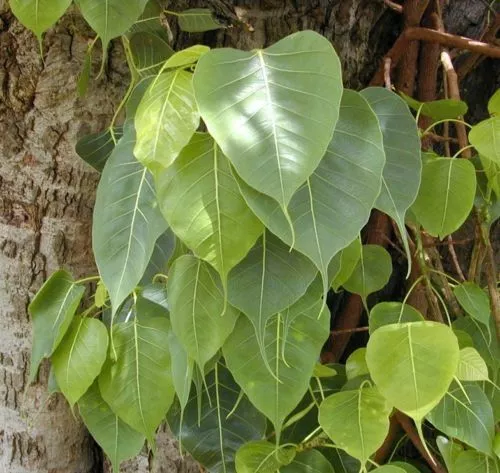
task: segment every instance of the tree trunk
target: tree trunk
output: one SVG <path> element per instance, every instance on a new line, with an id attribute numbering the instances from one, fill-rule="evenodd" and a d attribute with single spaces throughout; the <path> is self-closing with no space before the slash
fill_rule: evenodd
<path id="1" fill-rule="evenodd" d="M 79 100 L 76 91 L 76 83 L 89 39 L 94 36 L 74 8 L 44 37 L 44 64 L 40 58 L 37 40 L 12 17 L 4 0 L 0 0 L 0 360 L 0 468 L 0 473 L 99 473 L 109 468 L 102 462 L 102 456 L 77 417 L 73 416 L 64 400 L 58 395 L 49 398 L 46 392 L 48 366 L 42 366 L 38 382 L 30 386 L 27 379 L 32 328 L 27 313 L 28 304 L 47 276 L 59 267 L 65 267 L 77 277 L 96 273 L 91 250 L 91 215 L 98 176 L 74 154 L 74 146 L 79 136 L 105 128 L 127 85 L 128 75 L 120 44 L 112 45 L 105 77 L 93 82 L 86 96 Z M 175 50 L 197 43 L 246 49 L 266 46 L 293 32 L 306 29 L 316 30 L 332 41 L 341 58 L 345 86 L 358 89 L 366 85 L 401 29 L 400 15 L 384 6 L 383 1 L 367 0 L 178 0 L 169 7 L 178 11 L 188 7 L 211 6 L 220 18 L 232 23 L 238 21 L 233 28 L 191 35 L 177 31 L 175 18 L 168 17 L 174 36 Z M 145 454 L 125 465 L 122 471 L 138 473 L 162 473 L 198 471 L 193 463 L 180 458 L 175 444 L 167 433 L 159 433 L 157 456 L 153 459 Z M 469 2 L 452 0 L 448 8 L 453 32 L 478 37 L 485 14 L 484 3 L 480 0 Z M 492 87 L 497 85 L 485 62 L 481 69 Z M 481 110 L 475 105 L 473 114 L 480 115 Z M 484 86 L 476 92 L 484 94 Z"/>

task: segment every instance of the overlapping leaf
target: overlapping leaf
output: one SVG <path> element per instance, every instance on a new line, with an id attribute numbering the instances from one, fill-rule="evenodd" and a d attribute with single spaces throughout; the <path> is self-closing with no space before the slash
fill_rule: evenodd
<path id="1" fill-rule="evenodd" d="M 214 17 L 210 9 L 204 8 L 192 8 L 194 9 L 189 9 L 176 13 L 178 20 L 180 29 L 187 32 L 203 32 L 222 28 L 223 27 Z"/>
<path id="2" fill-rule="evenodd" d="M 484 120 L 472 127 L 469 133 L 469 142 L 475 147 L 479 153 L 497 164 L 500 164 L 500 142 L 497 137 L 500 136 L 500 116 L 495 116 L 489 119 Z"/>
<path id="3" fill-rule="evenodd" d="M 296 454 L 296 449 L 290 446 L 282 447 L 263 440 L 246 443 L 237 451 L 235 461 L 237 473 L 273 473 L 279 470 L 283 466 L 290 464 L 293 460 Z"/>
<path id="4" fill-rule="evenodd" d="M 160 235 L 156 241 L 154 247 L 150 260 L 140 282 L 145 284 L 150 283 L 156 274 L 166 274 L 168 264 L 175 250 L 175 236 L 169 227 L 165 232 Z"/>
<path id="5" fill-rule="evenodd" d="M 192 80 L 192 74 L 182 69 L 177 69 L 160 74 L 154 79 L 147 89 L 137 109 L 135 116 L 135 124 L 137 132 L 137 142 L 134 149 L 134 153 L 138 160 L 153 171 L 159 171 L 173 163 L 181 150 L 187 144 L 198 127 L 200 118 L 193 91 Z"/>
<path id="6" fill-rule="evenodd" d="M 420 312 L 410 305 L 397 302 L 380 302 L 371 309 L 369 317 L 369 330 L 371 335 L 377 328 L 385 325 L 409 322 L 416 322 L 425 320 Z"/>
<path id="7" fill-rule="evenodd" d="M 75 150 L 79 156 L 81 158 L 90 165 L 100 172 L 102 172 L 105 164 L 115 147 L 115 143 L 109 129 L 102 132 L 93 134 L 87 135 L 80 139 L 75 146 Z M 123 133 L 122 127 L 116 127 L 114 130 L 114 139 L 119 140 Z"/>
<path id="8" fill-rule="evenodd" d="M 168 286 L 170 313 L 170 318 L 173 330 L 189 356 L 195 360 L 202 373 L 206 363 L 215 355 L 233 329 L 239 314 L 237 310 L 231 306 L 225 307 L 225 301 L 218 275 L 207 263 L 192 255 L 183 255 L 175 260 L 169 273 Z"/>
<path id="9" fill-rule="evenodd" d="M 285 466 L 280 468 L 280 473 L 335 473 L 333 467 L 323 454 L 316 450 L 307 450 L 297 454 L 292 462 Z"/>
<path id="10" fill-rule="evenodd" d="M 480 322 L 487 327 L 489 327 L 491 316 L 491 311 L 489 297 L 478 285 L 472 282 L 465 282 L 458 285 L 453 288 L 453 292 L 458 301 L 461 306 L 471 317 Z"/>
<path id="11" fill-rule="evenodd" d="M 353 91 L 345 90 L 342 98 L 339 119 L 332 139 L 323 158 L 314 172 L 303 184 L 291 199 L 288 210 L 295 234 L 295 241 L 287 220 L 277 201 L 258 192 L 240 180 L 240 185 L 243 195 L 252 209 L 270 231 L 312 260 L 322 274 L 325 288 L 329 287 L 328 266 L 334 255 L 347 246 L 354 240 L 368 220 L 370 212 L 379 193 L 383 166 L 385 161 L 383 147 L 382 136 L 377 118 L 361 95 Z"/>
<path id="12" fill-rule="evenodd" d="M 170 354 L 168 348 L 167 340 L 170 324 L 167 318 L 146 316 L 140 314 L 131 321 L 114 325 L 113 332 L 114 349 L 116 354 L 116 361 L 108 359 L 99 377 L 99 387 L 103 398 L 117 415 L 133 428 L 145 435 L 150 444 L 154 444 L 154 434 L 156 429 L 162 421 L 173 400 L 174 390 L 172 383 Z"/>
<path id="13" fill-rule="evenodd" d="M 263 226 L 248 207 L 239 192 L 238 186 L 230 171 L 229 162 L 211 136 L 205 133 L 196 133 L 190 142 L 181 152 L 177 160 L 156 178 L 156 185 L 160 209 L 173 230 L 197 256 L 207 261 L 218 271 L 225 287 L 229 271 L 245 257 L 263 231 Z"/>
<path id="14" fill-rule="evenodd" d="M 182 411 L 184 410 L 188 402 L 192 384 L 194 362 L 188 355 L 186 351 L 173 331 L 170 331 L 168 335 L 168 342 L 171 358 L 174 362 L 172 364 L 172 382 Z"/>
<path id="15" fill-rule="evenodd" d="M 356 238 L 346 247 L 333 257 L 328 268 L 328 274 L 331 281 L 332 288 L 336 291 L 348 280 L 355 268 L 361 256 L 362 245 L 360 239 Z"/>
<path id="16" fill-rule="evenodd" d="M 459 362 L 456 375 L 459 380 L 466 381 L 485 381 L 489 380 L 488 369 L 486 363 L 476 349 L 470 347 L 466 347 L 460 350 Z"/>
<path id="17" fill-rule="evenodd" d="M 156 239 L 166 230 L 167 226 L 158 208 L 150 174 L 133 156 L 134 138 L 133 126 L 129 124 L 125 129 L 125 133 L 107 161 L 98 186 L 93 221 L 93 248 L 97 265 L 102 278 L 108 290 L 113 310 L 116 311 L 118 307 L 141 279 L 147 266 L 153 251 Z"/>
<path id="18" fill-rule="evenodd" d="M 189 47 L 182 50 L 178 51 L 166 61 L 163 67 L 165 69 L 191 66 L 197 62 L 203 54 L 207 53 L 211 49 L 207 46 L 203 45 L 194 45 Z"/>
<path id="19" fill-rule="evenodd" d="M 496 473 L 500 472 L 500 465 L 498 460 L 473 450 L 467 450 L 458 454 L 452 466 L 452 473 Z"/>
<path id="20" fill-rule="evenodd" d="M 145 77 L 159 73 L 165 61 L 175 53 L 171 48 L 165 35 L 158 31 L 140 31 L 132 35 L 129 40 L 129 46 L 137 73 L 142 77 Z"/>
<path id="21" fill-rule="evenodd" d="M 285 212 L 293 194 L 313 172 L 322 158 L 331 139 L 338 116 L 342 87 L 339 59 L 329 41 L 313 31 L 303 31 L 288 36 L 266 49 L 246 52 L 228 48 L 213 50 L 203 56 L 198 63 L 194 76 L 195 95 L 204 121 L 208 129 L 245 182 L 257 190 L 275 199 Z"/>
<path id="22" fill-rule="evenodd" d="M 455 119 L 466 114 L 468 110 L 468 107 L 466 103 L 462 101 L 453 99 L 444 99 L 427 102 L 421 102 L 401 92 L 400 94 L 406 103 L 415 111 L 420 113 L 420 115 L 426 116 L 438 121 L 442 120 Z"/>

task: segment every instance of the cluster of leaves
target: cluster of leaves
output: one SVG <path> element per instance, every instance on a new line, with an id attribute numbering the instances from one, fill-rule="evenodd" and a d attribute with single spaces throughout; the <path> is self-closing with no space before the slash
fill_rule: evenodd
<path id="1" fill-rule="evenodd" d="M 53 273 L 29 305 L 34 327 L 31 379 L 35 378 L 43 357 L 52 360 L 50 390 L 63 393 L 118 470 L 120 462 L 136 455 L 146 442 L 154 451 L 156 430 L 165 419 L 183 447 L 210 472 L 270 473 L 375 471 L 385 473 L 424 471 L 408 463 L 394 461 L 382 466 L 374 465 L 373 456 L 387 437 L 390 416 L 396 409 L 412 418 L 424 443 L 424 420 L 446 435 L 437 437 L 438 452 L 452 473 L 498 471 L 499 438 L 494 429 L 500 415 L 498 346 L 487 293 L 473 281 L 453 284 L 454 294 L 466 314 L 447 323 L 431 322 L 405 301 L 377 303 L 369 312 L 369 342 L 348 357 L 346 364 L 322 365 L 317 362 L 331 327 L 325 294 L 330 290 L 359 293 L 368 309 L 367 297 L 385 286 L 392 272 L 391 256 L 382 246 L 362 244 L 360 233 L 373 209 L 387 213 L 397 225 L 409 262 L 412 257 L 406 228 L 443 238 L 460 228 L 475 205 L 481 209 L 487 228 L 496 217 L 500 194 L 499 93 L 490 100 L 491 118 L 473 127 L 469 136 L 479 156 L 471 161 L 420 152 L 420 132 L 405 100 L 389 90 L 371 87 L 360 92 L 343 89 L 340 62 L 330 43 L 314 31 L 295 33 L 264 50 L 244 51 L 196 46 L 173 53 L 152 4 L 144 1 L 78 0 L 79 7 L 104 44 L 121 34 L 132 74 L 131 85 L 119 110 L 126 108 L 124 125 L 81 139 L 76 151 L 102 174 L 97 192 L 93 224 L 93 248 L 100 275 L 76 281 L 64 269 Z M 40 37 L 72 2 L 51 0 L 51 8 L 33 10 L 33 2 L 11 0 L 14 13 Z M 451 101 L 422 104 L 405 97 L 410 106 L 439 122 L 464 114 L 463 104 Z M 182 27 L 188 31 L 220 27 L 204 10 L 177 13 Z M 80 309 L 86 283 L 98 280 L 91 307 Z"/>

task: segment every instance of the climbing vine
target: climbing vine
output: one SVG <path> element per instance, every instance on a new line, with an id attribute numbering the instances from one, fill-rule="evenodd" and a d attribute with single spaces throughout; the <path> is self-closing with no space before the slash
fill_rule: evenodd
<path id="1" fill-rule="evenodd" d="M 468 105 L 454 98 L 421 103 L 388 87 L 369 87 L 359 92 L 343 88 L 340 62 L 329 40 L 312 31 L 294 33 L 265 49 L 246 51 L 197 45 L 174 53 L 160 16 L 172 16 L 184 31 L 205 31 L 222 27 L 207 9 L 161 12 L 154 2 L 78 0 L 78 7 L 101 41 L 104 53 L 111 39 L 121 37 L 131 73 L 131 84 L 108 129 L 80 139 L 75 150 L 101 174 L 93 218 L 93 248 L 99 274 L 76 280 L 63 269 L 52 274 L 29 305 L 34 331 L 30 376 L 34 381 L 43 358 L 51 359 L 50 392 L 61 391 L 118 471 L 121 462 L 138 454 L 144 445 L 155 451 L 155 432 L 165 419 L 183 449 L 211 472 L 362 472 L 399 473 L 421 471 L 425 462 L 436 472 L 445 464 L 449 472 L 499 471 L 500 436 L 494 431 L 500 416 L 498 309 L 494 300 L 497 283 L 477 269 L 458 280 L 434 263 L 428 249 L 429 239 L 449 239 L 472 214 L 478 226 L 477 246 L 490 255 L 489 230 L 500 214 L 500 91 L 489 100 L 490 118 L 472 126 L 462 121 Z M 346 291 L 359 296 L 368 315 L 368 339 L 341 363 L 331 355 L 331 317 L 337 314 L 327 298 Z M 389 216 L 398 235 L 397 246 L 407 262 L 408 289 L 398 300 L 381 302 L 370 295 L 384 288 L 393 274 L 394 257 L 384 246 L 367 242 L 363 230 L 372 214 Z M 11 0 L 12 12 L 39 37 L 63 14 L 72 0 L 31 1 Z M 398 461 L 398 446 L 382 467 L 375 455 L 390 436 L 392 418 L 414 430 L 422 458 Z M 469 127 L 469 144 L 452 153 L 421 149 L 427 138 L 436 137 L 442 123 Z M 95 40 L 90 46 L 78 83 L 78 93 L 86 94 Z M 415 290 L 423 287 L 431 309 L 424 311 L 408 302 Z M 417 126 L 423 116 L 429 122 L 425 130 Z M 92 304 L 81 304 L 90 290 Z"/>

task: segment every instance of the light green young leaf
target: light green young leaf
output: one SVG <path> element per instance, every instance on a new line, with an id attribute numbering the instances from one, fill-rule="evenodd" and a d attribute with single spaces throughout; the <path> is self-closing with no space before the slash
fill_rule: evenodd
<path id="1" fill-rule="evenodd" d="M 308 450 L 298 453 L 295 457 L 293 461 L 289 464 L 280 468 L 280 473 L 335 473 L 332 464 L 327 460 L 323 454 L 316 450 Z"/>
<path id="2" fill-rule="evenodd" d="M 105 57 L 109 43 L 112 39 L 125 33 L 136 21 L 141 15 L 148 0 L 76 0 L 79 6 L 83 16 L 92 28 L 100 37 L 102 43 L 102 47 Z"/>
<path id="3" fill-rule="evenodd" d="M 412 207 L 413 212 L 426 231 L 433 236 L 442 238 L 456 231 L 464 222 L 470 213 L 473 206 L 476 188 L 476 182 L 475 169 L 472 163 L 467 160 L 450 158 L 435 158 L 424 161 L 422 173 L 422 181 L 417 198 Z"/>
<path id="4" fill-rule="evenodd" d="M 458 366 L 459 354 L 458 342 L 452 330 L 446 325 L 433 322 L 411 322 L 409 323 L 388 325 L 378 328 L 371 336 L 367 345 L 366 359 L 371 377 L 382 394 L 391 404 L 414 419 L 418 423 L 436 406 L 447 391 Z"/>
<path id="5" fill-rule="evenodd" d="M 241 191 L 251 208 L 264 223 L 268 229 L 290 246 L 304 254 L 314 263 L 322 275 L 325 294 L 330 286 L 329 264 L 335 254 L 349 245 L 357 236 L 369 218 L 370 212 L 380 191 L 381 177 L 385 158 L 381 133 L 377 118 L 366 101 L 359 93 L 345 89 L 342 98 L 339 119 L 332 139 L 323 158 L 314 172 L 303 184 L 292 197 L 288 209 L 295 235 L 295 241 L 289 224 L 277 201 L 258 192 L 239 179 Z"/>
<path id="6" fill-rule="evenodd" d="M 405 224 L 406 212 L 416 199 L 420 184 L 422 167 L 420 150 L 421 146 L 417 124 L 404 101 L 396 94 L 385 88 L 370 87 L 361 92 L 362 96 L 367 100 L 377 115 L 383 135 L 386 163 L 383 171 L 382 186 L 380 194 L 374 206 L 390 216 L 397 224 L 405 249 L 409 263 L 408 272 L 411 268 L 411 257 Z"/>
<path id="7" fill-rule="evenodd" d="M 366 348 L 362 347 L 362 348 L 357 349 L 352 353 L 347 358 L 345 367 L 347 379 L 351 380 L 359 376 L 370 374 L 366 362 Z"/>
<path id="8" fill-rule="evenodd" d="M 329 333 L 329 311 L 323 306 L 321 285 L 318 278 L 298 302 L 269 319 L 265 327 L 263 345 L 265 349 L 264 358 L 261 353 L 261 344 L 250 321 L 245 317 L 240 317 L 233 332 L 228 338 L 223 348 L 223 355 L 231 372 L 254 406 L 267 416 L 274 425 L 278 440 L 283 422 L 299 403 L 307 389 L 322 347 Z"/>
<path id="9" fill-rule="evenodd" d="M 319 422 L 321 427 L 336 444 L 350 455 L 358 459 L 364 465 L 382 444 L 389 430 L 389 416 L 392 409 L 387 405 L 386 401 L 376 388 L 368 387 L 352 391 L 345 391 L 333 394 L 327 398 L 321 403 L 319 411 Z"/>
<path id="10" fill-rule="evenodd" d="M 449 436 L 457 439 L 486 454 L 491 454 L 493 437 L 495 433 L 493 411 L 488 399 L 482 390 L 474 383 L 462 383 L 461 387 L 457 382 L 453 382 L 445 395 L 438 405 L 427 415 L 427 419 L 439 430 Z"/>
<path id="11" fill-rule="evenodd" d="M 493 444 L 493 450 L 496 456 L 500 459 L 500 433 L 497 433 L 495 436 Z"/>
<path id="12" fill-rule="evenodd" d="M 39 41 L 41 42 L 42 34 L 56 23 L 62 16 L 70 5 L 73 0 L 10 0 L 9 4 L 12 11 L 16 18 L 26 27 L 35 33 Z"/>
<path id="13" fill-rule="evenodd" d="M 392 272 L 392 263 L 390 255 L 382 246 L 376 245 L 362 245 L 361 256 L 354 270 L 349 278 L 344 284 L 344 288 L 350 292 L 360 294 L 366 306 L 366 299 L 368 295 L 381 289 L 387 284 Z"/>
<path id="14" fill-rule="evenodd" d="M 202 117 L 210 132 L 234 166 L 239 176 L 250 186 L 276 200 L 285 213 L 292 196 L 319 164 L 331 139 L 338 118 L 342 88 L 340 62 L 330 42 L 314 31 L 303 31 L 292 34 L 264 50 L 244 51 L 229 48 L 215 49 L 202 56 L 194 73 L 194 85 L 196 97 Z"/>
<path id="15" fill-rule="evenodd" d="M 386 466 L 395 466 L 402 469 L 405 473 L 420 473 L 420 471 L 416 467 L 411 464 L 403 462 L 397 461 L 395 462 L 391 462 Z"/>
<path id="16" fill-rule="evenodd" d="M 102 281 L 103 280 L 99 280 L 97 286 L 94 296 L 94 302 L 96 306 L 96 307 L 101 308 L 104 306 L 108 297 L 107 289 L 106 288 Z"/>
<path id="17" fill-rule="evenodd" d="M 236 473 L 274 473 L 282 467 L 291 463 L 295 457 L 297 450 L 293 447 L 284 447 L 262 440 L 247 443 L 241 446 L 236 453 Z"/>
<path id="18" fill-rule="evenodd" d="M 356 238 L 346 247 L 333 257 L 328 268 L 328 272 L 332 287 L 336 291 L 348 280 L 355 268 L 361 256 L 362 245 L 360 239 Z"/>
<path id="19" fill-rule="evenodd" d="M 454 119 L 466 114 L 468 110 L 468 107 L 466 103 L 462 101 L 453 99 L 444 99 L 427 102 L 421 102 L 401 92 L 400 93 L 401 96 L 408 105 L 414 110 L 424 116 L 429 117 L 436 121 Z"/>
<path id="20" fill-rule="evenodd" d="M 436 439 L 436 443 L 440 453 L 449 472 L 453 472 L 452 467 L 457 457 L 463 450 L 462 445 L 457 442 L 454 442 L 453 439 L 449 439 L 443 436 L 438 435 Z"/>
<path id="21" fill-rule="evenodd" d="M 164 65 L 164 69 L 173 68 L 180 68 L 195 64 L 200 58 L 203 54 L 207 53 L 211 49 L 207 46 L 203 45 L 194 45 L 177 52 L 166 61 Z"/>
<path id="22" fill-rule="evenodd" d="M 480 122 L 472 127 L 469 133 L 469 140 L 479 153 L 497 164 L 500 164 L 500 141 L 498 138 L 500 135 L 500 116 L 495 116 L 491 118 Z"/>
<path id="23" fill-rule="evenodd" d="M 96 381 L 80 399 L 78 403 L 79 411 L 84 423 L 94 439 L 103 450 L 110 460 L 115 473 L 119 473 L 120 463 L 138 455 L 144 443 L 145 439 L 144 435 L 134 430 L 116 415 L 109 406 L 103 399 L 100 393 L 98 384 Z"/>
<path id="24" fill-rule="evenodd" d="M 96 319 L 75 317 L 72 322 L 65 336 L 51 357 L 52 366 L 59 387 L 71 406 L 75 404 L 91 385 L 99 374 L 107 356 L 108 340 L 108 333 L 104 324 Z"/>
<path id="25" fill-rule="evenodd" d="M 159 73 L 165 61 L 172 56 L 174 52 L 165 36 L 156 31 L 141 31 L 133 34 L 129 40 L 129 45 L 135 68 L 140 77 L 145 77 Z"/>
<path id="26" fill-rule="evenodd" d="M 173 230 L 190 249 L 199 257 L 210 263 L 219 273 L 225 288 L 229 271 L 245 257 L 263 231 L 263 225 L 251 211 L 240 194 L 237 183 L 231 173 L 228 160 L 208 133 L 196 133 L 172 165 L 157 175 L 156 184 L 159 206 L 165 218 Z"/>
<path id="27" fill-rule="evenodd" d="M 114 325 L 112 334 L 116 356 L 116 363 L 109 359 L 105 364 L 99 378 L 99 387 L 103 398 L 117 415 L 133 428 L 145 435 L 150 444 L 154 446 L 155 436 L 155 431 L 164 418 L 173 400 L 174 394 L 171 371 L 171 361 L 167 341 L 170 324 L 166 317 L 153 317 L 139 314 L 131 321 Z"/>
<path id="28" fill-rule="evenodd" d="M 487 327 L 489 327 L 491 316 L 491 311 L 489 298 L 485 291 L 484 291 L 476 284 L 472 282 L 465 282 L 453 288 L 453 292 L 458 301 L 461 306 L 471 317 L 480 322 Z"/>
<path id="29" fill-rule="evenodd" d="M 373 470 L 371 470 L 371 472 L 376 473 L 406 473 L 404 469 L 398 466 L 394 465 L 383 465 L 383 466 L 376 468 Z"/>
<path id="30" fill-rule="evenodd" d="M 486 363 L 476 349 L 471 347 L 467 347 L 460 350 L 459 362 L 456 375 L 459 380 L 466 381 L 489 381 L 488 368 Z"/>
<path id="31" fill-rule="evenodd" d="M 488 110 L 491 116 L 496 116 L 500 115 L 500 89 L 497 89 L 496 91 L 490 99 L 488 103 Z"/>
<path id="32" fill-rule="evenodd" d="M 467 450 L 458 454 L 452 468 L 452 473 L 500 473 L 500 465 L 498 460 L 473 450 Z"/>
<path id="33" fill-rule="evenodd" d="M 240 446 L 248 442 L 262 439 L 265 435 L 267 422 L 265 418 L 248 400 L 246 396 L 240 397 L 240 389 L 227 369 L 220 364 L 216 364 L 216 368 L 207 376 L 206 383 L 209 390 L 198 396 L 194 388 L 182 416 L 179 406 L 175 404 L 168 414 L 168 421 L 170 428 L 181 444 L 189 453 L 211 473 L 235 472 L 235 455 Z M 198 416 L 200 412 L 204 413 L 202 417 Z"/>
<path id="34" fill-rule="evenodd" d="M 175 260 L 170 270 L 167 288 L 169 297 L 170 317 L 173 331 L 190 357 L 194 359 L 203 373 L 205 364 L 215 355 L 234 328 L 239 312 L 231 306 L 226 306 L 219 276 L 207 263 L 192 255 L 184 255 Z"/>
<path id="35" fill-rule="evenodd" d="M 485 157 L 480 155 L 479 157 L 482 169 L 485 175 L 487 184 L 487 188 L 489 187 L 496 195 L 497 200 L 500 199 L 500 164 L 493 161 Z"/>
<path id="36" fill-rule="evenodd" d="M 410 305 L 397 302 L 380 302 L 371 309 L 369 316 L 369 333 L 372 334 L 377 329 L 385 325 L 409 322 L 416 322 L 425 320 L 420 312 Z"/>
<path id="37" fill-rule="evenodd" d="M 105 131 L 84 136 L 76 143 L 75 150 L 81 159 L 98 171 L 102 173 L 104 166 L 115 147 L 115 143 L 112 138 L 110 129 L 103 130 Z M 119 140 L 123 134 L 123 127 L 114 127 L 114 133 L 115 139 Z"/>
<path id="38" fill-rule="evenodd" d="M 203 32 L 223 28 L 224 26 L 219 23 L 214 17 L 210 9 L 204 8 L 194 8 L 192 9 L 188 9 L 181 12 L 175 13 L 175 15 L 178 19 L 179 26 L 182 31 L 195 33 L 196 32 Z"/>
<path id="39" fill-rule="evenodd" d="M 192 79 L 193 75 L 181 69 L 162 73 L 151 82 L 140 102 L 135 115 L 135 124 L 137 132 L 137 142 L 134 149 L 134 154 L 142 164 L 157 172 L 173 163 L 182 149 L 189 141 L 198 127 L 200 118 L 193 92 Z"/>
<path id="40" fill-rule="evenodd" d="M 193 369 L 194 363 L 193 359 L 189 357 L 186 351 L 173 331 L 170 331 L 168 335 L 168 342 L 171 359 L 175 361 L 172 364 L 172 382 L 180 405 L 181 411 L 184 410 L 188 402 L 192 384 L 193 376 Z"/>
<path id="41" fill-rule="evenodd" d="M 33 299 L 28 308 L 33 324 L 33 339 L 29 379 L 31 383 L 36 377 L 41 360 L 50 356 L 58 346 L 68 329 L 85 290 L 85 286 L 77 285 L 70 274 L 62 269 L 51 275 Z"/>
<path id="42" fill-rule="evenodd" d="M 166 230 L 167 225 L 158 208 L 151 175 L 133 156 L 134 138 L 133 125 L 125 127 L 124 135 L 113 151 L 106 164 L 98 186 L 93 219 L 93 246 L 95 258 L 101 276 L 108 290 L 113 311 L 117 310 L 119 306 L 131 292 L 143 276 L 153 251 L 156 239 Z"/>
<path id="43" fill-rule="evenodd" d="M 310 261 L 298 251 L 290 251 L 288 247 L 272 234 L 266 231 L 244 259 L 231 272 L 228 279 L 228 299 L 231 304 L 245 314 L 254 327 L 262 354 L 264 354 L 264 336 L 269 319 L 274 315 L 295 303 L 306 291 L 317 274 L 316 270 Z M 321 313 L 319 307 L 317 314 Z"/>

